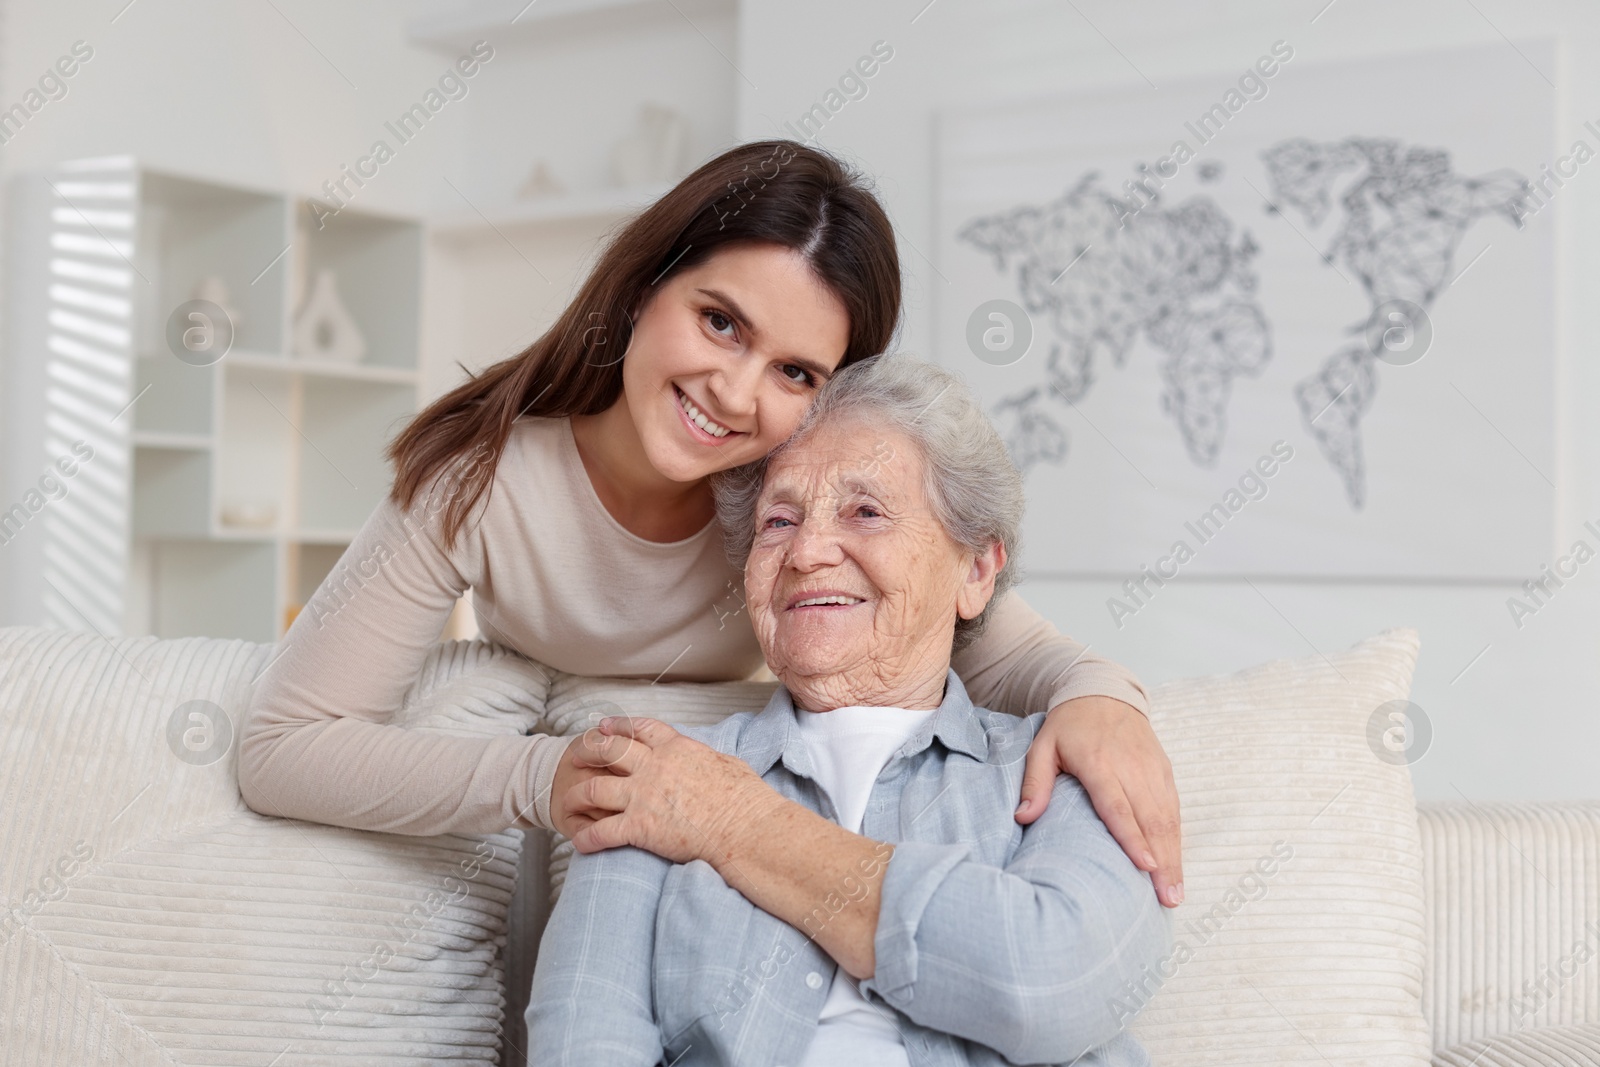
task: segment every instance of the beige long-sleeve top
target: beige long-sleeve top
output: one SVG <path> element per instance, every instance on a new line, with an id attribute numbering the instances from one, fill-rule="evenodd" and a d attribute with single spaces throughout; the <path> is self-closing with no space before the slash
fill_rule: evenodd
<path id="1" fill-rule="evenodd" d="M 452 481 L 442 474 L 404 511 L 385 497 L 280 642 L 274 661 L 255 686 L 239 749 L 239 784 L 246 803 L 262 813 L 370 830 L 421 835 L 549 826 L 549 791 L 568 739 L 538 735 L 462 738 L 405 730 L 389 724 L 460 595 L 470 587 L 482 635 L 560 671 L 586 675 L 704 681 L 748 678 L 762 667 L 762 656 L 743 608 L 742 576 L 725 559 L 720 528 L 715 522 L 680 542 L 647 542 L 623 528 L 600 502 L 581 462 L 568 418 L 524 418 L 515 422 L 490 490 L 478 499 L 452 549 L 443 549 L 442 516 Z M 1088 693 L 1110 695 L 1149 714 L 1148 695 L 1133 674 L 1059 632 L 1013 592 L 996 605 L 984 634 L 951 662 L 976 704 L 1022 716 Z"/>

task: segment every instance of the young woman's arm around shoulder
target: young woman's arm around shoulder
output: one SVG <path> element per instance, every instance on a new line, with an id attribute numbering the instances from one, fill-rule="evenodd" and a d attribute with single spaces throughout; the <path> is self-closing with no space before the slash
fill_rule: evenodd
<path id="1" fill-rule="evenodd" d="M 1021 716 L 1045 710 L 1050 712 L 1027 754 L 1018 822 L 1035 821 L 1048 805 L 1058 772 L 1072 775 L 1083 784 L 1103 822 L 1138 868 L 1150 873 L 1159 899 L 1170 907 L 1183 901 L 1179 801 L 1169 760 L 1148 721 L 1149 698 L 1133 672 L 1062 633 L 1011 590 L 994 606 L 985 631 L 969 646 L 953 655 L 952 664 L 977 705 Z"/>

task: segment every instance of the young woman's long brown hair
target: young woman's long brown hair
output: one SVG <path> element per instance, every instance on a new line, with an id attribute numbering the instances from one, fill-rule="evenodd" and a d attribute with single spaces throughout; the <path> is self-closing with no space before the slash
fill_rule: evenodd
<path id="1" fill-rule="evenodd" d="M 385 451 L 396 472 L 390 498 L 406 510 L 420 489 L 448 467 L 456 477 L 444 509 L 445 548 L 451 546 L 476 501 L 489 487 L 514 420 L 524 414 L 553 417 L 600 413 L 618 400 L 622 386 L 622 357 L 630 340 L 632 320 L 655 284 L 735 243 L 771 243 L 798 252 L 846 306 L 851 335 L 840 368 L 886 350 L 894 334 L 899 317 L 900 272 L 893 230 L 879 202 L 860 177 L 828 153 L 793 141 L 778 140 L 743 144 L 702 165 L 629 223 L 608 244 L 574 300 L 544 334 L 518 354 L 494 364 L 431 403 L 400 432 Z"/>

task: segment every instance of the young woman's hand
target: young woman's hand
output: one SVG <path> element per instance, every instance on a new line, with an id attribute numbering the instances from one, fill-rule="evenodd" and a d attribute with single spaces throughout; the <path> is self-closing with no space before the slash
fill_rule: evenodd
<path id="1" fill-rule="evenodd" d="M 592 778 L 611 774 L 602 755 L 592 747 L 591 736 L 598 737 L 598 731 L 590 730 L 569 743 L 558 765 L 552 783 L 549 810 L 551 822 L 555 831 L 570 838 L 588 823 L 574 812 L 567 800 L 575 788 Z"/>
<path id="2" fill-rule="evenodd" d="M 1045 812 L 1057 772 L 1071 774 L 1082 783 L 1100 817 L 1135 865 L 1150 873 L 1160 902 L 1174 908 L 1183 901 L 1180 813 L 1171 765 L 1146 717 L 1128 703 L 1106 696 L 1091 695 L 1067 700 L 1050 711 L 1027 753 L 1020 805 L 1015 819 L 1028 825 Z"/>
<path id="3" fill-rule="evenodd" d="M 569 828 L 557 827 L 570 836 L 579 852 L 590 853 L 622 845 L 634 845 L 678 864 L 701 858 L 722 869 L 743 827 L 788 803 L 741 760 L 678 733 L 672 726 L 650 718 L 626 716 L 607 719 L 568 748 L 574 755 L 572 784 L 566 785 L 558 768 L 552 801 L 553 814 L 559 802 Z"/>

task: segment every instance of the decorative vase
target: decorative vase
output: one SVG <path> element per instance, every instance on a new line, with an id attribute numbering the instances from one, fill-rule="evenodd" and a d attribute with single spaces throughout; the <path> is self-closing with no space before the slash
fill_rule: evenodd
<path id="1" fill-rule="evenodd" d="M 318 273 L 311 294 L 295 320 L 293 332 L 293 353 L 298 357 L 344 363 L 358 363 L 366 351 L 366 342 L 354 319 L 338 295 L 334 271 L 323 267 Z"/>

